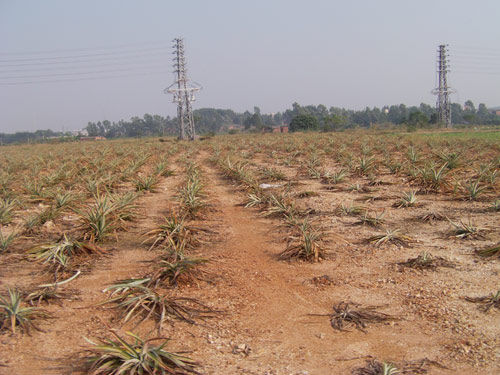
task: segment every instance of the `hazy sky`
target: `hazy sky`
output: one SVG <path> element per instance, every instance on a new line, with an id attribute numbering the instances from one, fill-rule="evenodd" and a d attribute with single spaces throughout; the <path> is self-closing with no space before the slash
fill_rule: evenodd
<path id="1" fill-rule="evenodd" d="M 302 104 L 322 104 L 356 109 L 402 103 L 415 106 L 422 102 L 433 104 L 436 98 L 429 93 L 435 85 L 436 49 L 440 43 L 449 43 L 451 70 L 449 77 L 450 85 L 458 90 L 452 101 L 463 102 L 468 99 L 492 106 L 500 106 L 500 1 L 427 0 L 413 1 L 400 0 L 304 1 L 293 0 L 241 1 L 237 0 L 159 1 L 46 0 L 42 1 L 0 0 L 0 132 L 41 129 L 72 130 L 84 128 L 88 121 L 125 119 L 146 113 L 175 116 L 175 106 L 162 90 L 173 82 L 171 63 L 171 39 L 184 36 L 190 77 L 204 86 L 193 108 L 207 107 L 230 108 L 240 112 L 258 105 L 263 112 L 283 111 L 296 101 Z"/>

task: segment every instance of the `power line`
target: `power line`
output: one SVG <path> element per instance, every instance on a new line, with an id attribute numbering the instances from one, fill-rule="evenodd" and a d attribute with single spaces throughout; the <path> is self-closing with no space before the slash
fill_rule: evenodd
<path id="1" fill-rule="evenodd" d="M 140 64 L 145 62 L 149 62 L 153 61 L 149 58 L 145 60 L 143 59 L 136 61 L 131 61 L 123 62 L 119 61 L 114 63 L 101 63 L 97 65 L 87 64 L 83 65 L 63 66 L 43 66 L 39 68 L 26 68 L 14 69 L 0 70 L 0 73 L 21 73 L 44 72 L 57 70 L 70 70 L 86 68 L 98 68 L 106 66 L 128 66 L 136 64 Z M 163 59 L 157 61 L 162 62 L 165 60 Z"/>
<path id="2" fill-rule="evenodd" d="M 141 47 L 147 45 L 153 45 L 157 47 L 162 46 L 168 46 L 170 42 L 166 41 L 158 41 L 154 42 L 143 42 L 124 44 L 108 46 L 100 46 L 84 48 L 68 49 L 63 49 L 47 50 L 39 51 L 7 52 L 0 52 L 0 56 L 21 56 L 26 55 L 49 54 L 56 53 L 79 52 L 84 52 L 100 50 L 121 49 L 131 48 L 139 46 Z"/>
<path id="3" fill-rule="evenodd" d="M 57 60 L 76 59 L 90 57 L 113 56 L 125 55 L 133 53 L 142 52 L 154 51 L 158 51 L 158 48 L 147 48 L 145 49 L 141 49 L 132 51 L 112 52 L 106 52 L 90 54 L 73 55 L 44 57 L 32 58 L 8 59 L 0 59 L 0 63 L 23 62 L 37 62 L 49 60 Z"/>
<path id="4" fill-rule="evenodd" d="M 461 56 L 453 55 L 451 56 L 454 61 L 462 61 L 466 62 L 475 61 L 483 61 L 495 63 L 500 63 L 500 56 L 496 57 L 486 57 L 477 55 L 475 56 Z"/>
<path id="5" fill-rule="evenodd" d="M 73 61 L 51 62 L 30 63 L 10 64 L 3 65 L 3 67 L 9 67 L 30 66 L 48 66 L 65 64 L 69 64 L 89 62 L 111 61 L 116 60 L 123 60 L 124 57 L 128 58 L 145 57 L 148 55 L 137 55 L 133 56 L 117 57 L 112 57 L 96 59 L 88 59 Z M 150 53 L 152 56 L 156 55 L 158 56 L 167 54 L 165 53 L 167 52 L 159 51 L 156 53 Z M 1 63 L 0 67 L 2 67 Z"/>
<path id="6" fill-rule="evenodd" d="M 35 84 L 44 83 L 58 83 L 69 82 L 86 81 L 90 81 L 106 79 L 119 78 L 127 77 L 136 76 L 161 75 L 167 74 L 170 71 L 164 70 L 160 71 L 148 72 L 116 75 L 111 75 L 94 77 L 90 77 L 70 79 L 45 80 L 39 81 L 30 81 L 8 82 L 0 82 L 0 86 L 15 86 Z"/>
<path id="7" fill-rule="evenodd" d="M 58 56 L 39 56 L 35 57 L 29 53 L 29 57 L 0 59 L 0 86 L 11 86 L 47 83 L 72 82 L 94 80 L 167 73 L 164 69 L 156 71 L 164 67 L 164 61 L 169 52 L 158 50 L 158 47 L 145 47 L 130 49 L 130 45 L 115 46 L 113 52 L 108 50 L 101 52 L 95 52 L 95 49 L 83 49 L 43 51 L 38 53 L 58 52 Z M 144 73 L 143 69 L 155 69 Z M 85 51 L 93 51 L 93 53 L 82 53 Z M 156 45 L 165 45 L 162 41 Z M 77 53 L 69 54 L 70 50 Z M 26 52 L 19 55 L 28 55 Z M 126 48 L 128 50 L 115 50 Z M 68 54 L 60 55 L 64 52 Z"/>
<path id="8" fill-rule="evenodd" d="M 121 69 L 109 69 L 93 71 L 81 72 L 58 73 L 48 74 L 29 75 L 25 76 L 14 76 L 6 77 L 0 76 L 0 79 L 21 79 L 42 78 L 53 77 L 66 76 L 79 75 L 98 74 L 103 73 L 122 72 L 133 71 L 134 68 L 125 68 Z M 149 67 L 154 68 L 159 68 L 165 65 L 163 63 L 162 65 L 146 66 L 139 66 L 135 68 L 147 68 Z"/>
<path id="9" fill-rule="evenodd" d="M 452 65 L 456 68 L 462 68 L 471 69 L 469 68 L 475 69 L 494 70 L 499 70 L 500 68 L 500 66 L 499 65 L 495 65 L 475 64 L 467 64 L 459 63 L 455 63 Z"/>
<path id="10" fill-rule="evenodd" d="M 500 48 L 483 47 L 477 46 L 466 46 L 454 45 L 454 50 L 459 51 L 472 51 L 475 53 L 479 51 L 488 52 L 496 52 L 500 53 Z"/>
<path id="11" fill-rule="evenodd" d="M 13 64 L 14 60 L 0 60 L 0 66 L 10 67 L 8 66 L 16 67 L 20 66 L 39 65 L 65 64 L 79 62 L 84 62 L 88 61 L 92 62 L 104 60 L 111 60 L 127 58 L 139 56 L 145 56 L 152 55 L 165 54 L 165 51 L 152 50 L 152 51 L 145 53 L 140 54 L 129 52 L 126 54 L 121 56 L 118 54 L 108 54 L 108 57 L 102 57 L 101 55 L 75 56 L 71 57 L 70 61 L 63 61 L 69 59 L 69 57 L 65 58 L 60 58 L 63 60 L 58 62 L 56 58 L 51 59 L 55 61 L 41 61 L 34 59 L 27 59 L 14 63 Z"/>
<path id="12" fill-rule="evenodd" d="M 500 71 L 496 72 L 492 72 L 478 71 L 465 71 L 457 70 L 459 71 L 454 71 L 454 73 L 463 74 L 472 74 L 489 75 L 500 75 Z"/>

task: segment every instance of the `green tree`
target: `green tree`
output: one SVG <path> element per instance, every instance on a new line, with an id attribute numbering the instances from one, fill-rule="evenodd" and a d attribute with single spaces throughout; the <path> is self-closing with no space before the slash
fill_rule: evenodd
<path id="1" fill-rule="evenodd" d="M 476 113 L 478 118 L 478 122 L 481 124 L 485 124 L 489 123 L 489 120 L 493 118 L 492 114 L 489 112 L 485 104 L 484 103 L 480 103 L 478 107 L 478 109 Z"/>
<path id="2" fill-rule="evenodd" d="M 346 123 L 347 122 L 345 117 L 340 115 L 335 114 L 331 114 L 323 118 L 323 123 L 322 130 L 325 131 L 336 131 L 342 128 Z"/>
<path id="3" fill-rule="evenodd" d="M 319 121 L 315 116 L 308 114 L 302 114 L 294 117 L 290 123 L 289 130 L 293 132 L 295 131 L 314 130 L 318 130 L 319 126 Z"/>
<path id="4" fill-rule="evenodd" d="M 415 111 L 411 113 L 410 114 L 408 120 L 409 124 L 417 127 L 421 127 L 425 125 L 429 122 L 429 120 L 425 114 L 419 111 Z"/>
<path id="5" fill-rule="evenodd" d="M 260 129 L 264 126 L 263 125 L 262 119 L 260 115 L 261 114 L 255 113 L 253 115 L 244 120 L 244 126 L 247 130 L 251 128 L 251 127 L 255 127 L 256 129 Z"/>
<path id="6" fill-rule="evenodd" d="M 476 111 L 474 104 L 471 100 L 467 100 L 464 104 L 464 112 L 470 113 L 474 114 Z"/>
<path id="7" fill-rule="evenodd" d="M 460 124 L 464 122 L 463 116 L 464 112 L 461 105 L 457 103 L 451 103 L 450 107 L 451 111 L 451 119 L 453 124 Z"/>

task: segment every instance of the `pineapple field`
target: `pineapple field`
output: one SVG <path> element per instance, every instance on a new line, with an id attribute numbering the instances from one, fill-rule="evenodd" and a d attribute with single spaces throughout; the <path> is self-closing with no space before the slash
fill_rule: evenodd
<path id="1" fill-rule="evenodd" d="M 0 374 L 253 374 L 257 375 L 354 374 L 497 374 L 500 368 L 500 137 L 498 132 L 430 133 L 393 133 L 353 131 L 338 133 L 243 134 L 204 137 L 193 142 L 153 138 L 7 146 L 0 149 Z"/>

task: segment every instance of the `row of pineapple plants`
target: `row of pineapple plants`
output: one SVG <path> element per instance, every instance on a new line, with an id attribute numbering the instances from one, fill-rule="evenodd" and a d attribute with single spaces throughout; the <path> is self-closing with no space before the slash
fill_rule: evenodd
<path id="1" fill-rule="evenodd" d="M 170 340 L 161 338 L 163 324 L 168 320 L 173 319 L 192 324 L 217 316 L 220 312 L 195 298 L 179 295 L 185 285 L 209 281 L 212 276 L 204 268 L 209 259 L 190 255 L 191 251 L 203 243 L 202 237 L 210 229 L 193 225 L 192 221 L 202 213 L 207 204 L 203 181 L 199 167 L 189 160 L 185 160 L 185 179 L 177 190 L 177 207 L 154 228 L 143 234 L 143 245 L 149 250 L 156 250 L 160 255 L 151 263 L 151 267 L 142 277 L 119 280 L 105 288 L 109 296 L 99 305 L 111 305 L 119 311 L 120 320 L 122 324 L 134 321 L 136 327 L 147 320 L 153 320 L 158 332 L 158 337 L 145 339 L 131 332 L 127 332 L 128 338 L 118 335 L 117 331 L 111 331 L 115 338 L 109 338 L 95 344 L 90 351 L 93 355 L 90 359 L 90 372 L 97 374 L 120 373 L 128 374 L 141 373 L 152 373 L 199 374 L 200 363 L 180 353 L 165 350 Z M 129 364 L 134 360 L 134 366 Z"/>
<path id="2" fill-rule="evenodd" d="M 145 192 L 154 192 L 161 178 L 172 174 L 167 157 L 176 153 L 176 147 L 156 155 L 143 146 L 133 152 L 125 145 L 116 148 L 94 149 L 92 155 L 74 153 L 69 157 L 50 153 L 44 157 L 37 157 L 35 163 L 14 162 L 1 172 L 1 196 L 0 209 L 1 225 L 6 227 L 31 207 L 42 203 L 46 206 L 36 219 L 25 218 L 24 224 L 4 236 L 0 227 L 0 243 L 3 253 L 11 250 L 10 246 L 19 239 L 22 244 L 37 242 L 39 226 L 64 214 L 74 215 L 78 220 L 63 232 L 58 239 L 29 247 L 25 254 L 28 260 L 41 263 L 53 278 L 52 282 L 24 291 L 7 287 L 7 294 L 0 297 L 0 329 L 29 333 L 33 330 L 40 330 L 37 321 L 55 317 L 40 307 L 42 303 L 49 303 L 71 297 L 70 293 L 65 292 L 60 288 L 79 276 L 84 262 L 107 253 L 104 247 L 111 240 L 117 240 L 120 232 L 128 229 L 129 223 L 138 217 L 137 199 Z M 115 362 L 114 371 L 161 371 L 176 369 L 177 373 L 196 373 L 196 363 L 180 354 L 170 353 L 165 350 L 165 339 L 158 345 L 151 345 L 157 339 L 145 340 L 131 333 L 127 333 L 128 339 L 112 329 L 113 337 L 96 342 L 87 354 L 90 355 L 88 371 L 94 374 L 110 374 L 110 363 Z M 207 317 L 213 314 L 212 310 L 193 299 L 159 297 L 152 287 L 164 282 L 172 286 L 191 274 L 191 265 L 203 264 L 204 260 L 190 259 L 184 255 L 185 239 L 164 247 L 170 256 L 175 253 L 176 260 L 167 257 L 158 263 L 162 267 L 151 272 L 149 285 L 137 285 L 144 293 L 137 293 L 137 288 L 121 289 L 115 285 L 107 288 L 112 296 L 104 303 L 114 303 L 119 309 L 127 311 L 132 301 L 140 303 L 132 307 L 138 309 L 152 303 L 168 307 L 172 315 L 194 323 L 193 316 Z M 188 231 L 186 226 L 178 231 L 182 237 Z M 20 175 L 24 180 L 24 185 L 19 186 Z M 131 319 L 132 315 L 126 315 L 125 321 Z M 131 360 L 137 360 L 136 364 L 130 365 Z"/>

